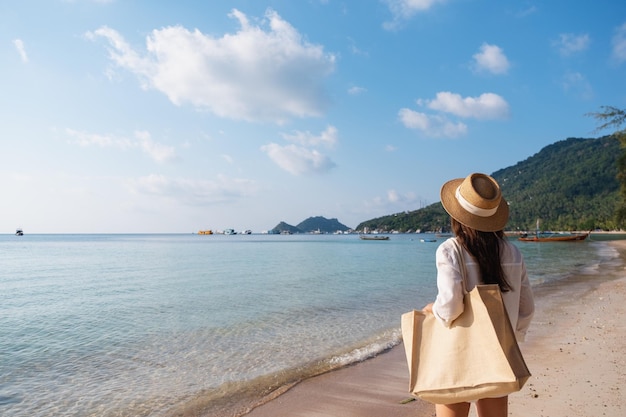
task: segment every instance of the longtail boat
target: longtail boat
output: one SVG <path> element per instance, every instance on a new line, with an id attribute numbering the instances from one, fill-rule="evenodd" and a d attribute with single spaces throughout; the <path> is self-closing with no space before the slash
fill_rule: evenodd
<path id="1" fill-rule="evenodd" d="M 588 237 L 590 233 L 588 231 L 587 233 L 569 234 L 553 234 L 544 236 L 538 235 L 527 235 L 519 237 L 519 241 L 536 242 L 549 242 L 572 241 L 583 241 Z"/>
<path id="2" fill-rule="evenodd" d="M 375 241 L 382 240 L 389 240 L 389 236 L 371 235 L 364 235 L 362 234 L 358 237 L 362 240 L 377 240 Z"/>

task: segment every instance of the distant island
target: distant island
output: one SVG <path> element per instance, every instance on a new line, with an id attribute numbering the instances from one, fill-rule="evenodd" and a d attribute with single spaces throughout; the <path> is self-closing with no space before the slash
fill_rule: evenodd
<path id="1" fill-rule="evenodd" d="M 282 221 L 271 230 L 270 233 L 275 234 L 301 234 L 303 233 L 316 234 L 347 233 L 353 231 L 349 227 L 339 222 L 336 218 L 328 219 L 322 216 L 317 216 L 315 217 L 310 217 L 296 225 L 297 226 L 290 225 Z"/>

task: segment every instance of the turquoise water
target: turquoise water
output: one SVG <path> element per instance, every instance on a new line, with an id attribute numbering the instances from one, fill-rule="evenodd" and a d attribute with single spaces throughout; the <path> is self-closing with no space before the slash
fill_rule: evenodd
<path id="1" fill-rule="evenodd" d="M 392 235 L 390 241 L 360 241 L 356 235 L 198 235 L 0 235 L 0 416 L 171 416 L 186 412 L 214 416 L 238 414 L 273 389 L 323 371 L 368 358 L 398 343 L 400 314 L 430 302 L 436 293 L 434 256 L 438 243 L 420 242 L 426 235 Z M 517 243 L 525 254 L 532 283 L 536 285 L 565 278 L 569 273 L 599 274 L 599 268 L 619 268 L 616 251 L 600 241 L 572 243 Z"/>

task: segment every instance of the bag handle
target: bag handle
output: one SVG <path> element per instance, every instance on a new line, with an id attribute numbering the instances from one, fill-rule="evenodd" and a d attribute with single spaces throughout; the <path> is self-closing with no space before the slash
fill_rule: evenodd
<path id="1" fill-rule="evenodd" d="M 463 286 L 463 290 L 464 294 L 468 294 L 467 285 L 467 272 L 464 258 L 463 253 L 463 249 L 460 243 L 457 238 L 454 238 L 454 244 L 457 255 Z"/>

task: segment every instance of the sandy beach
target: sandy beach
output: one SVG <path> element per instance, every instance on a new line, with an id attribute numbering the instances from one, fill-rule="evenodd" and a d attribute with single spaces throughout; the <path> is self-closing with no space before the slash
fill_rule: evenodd
<path id="1" fill-rule="evenodd" d="M 610 242 L 620 252 L 622 264 L 615 272 L 591 276 L 581 275 L 556 284 L 535 289 L 537 310 L 526 341 L 520 345 L 532 375 L 523 390 L 509 397 L 509 416 L 552 417 L 603 416 L 616 417 L 626 415 L 626 333 L 626 326 L 623 320 L 626 315 L 626 241 Z M 402 345 L 398 346 L 385 353 L 361 363 L 303 381 L 275 399 L 253 409 L 246 417 L 405 417 L 434 416 L 434 405 L 418 400 L 408 402 L 407 383 L 408 374 Z M 472 408 L 471 416 L 477 415 Z"/>

